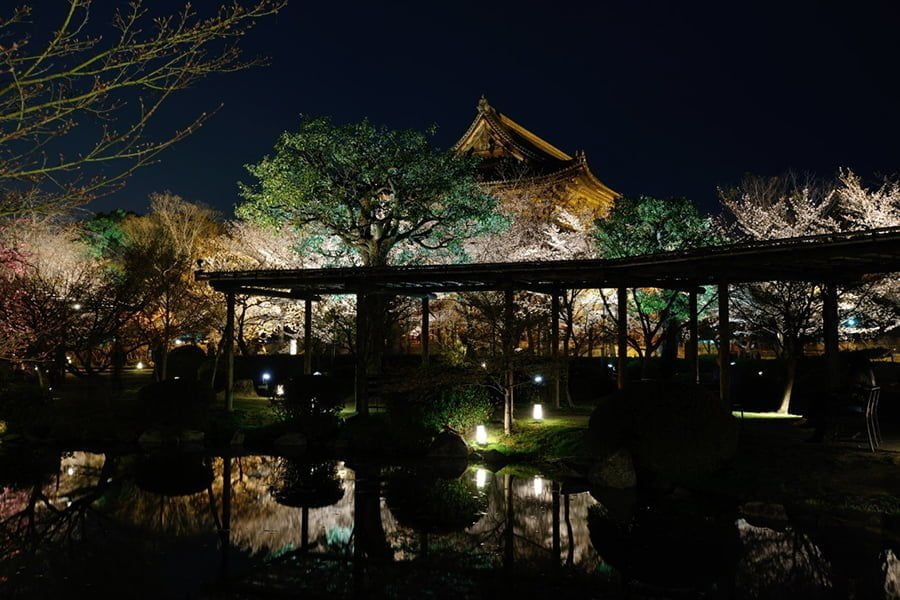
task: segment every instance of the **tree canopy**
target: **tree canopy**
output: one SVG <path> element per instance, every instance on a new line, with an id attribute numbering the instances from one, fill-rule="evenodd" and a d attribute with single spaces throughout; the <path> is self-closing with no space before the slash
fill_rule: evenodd
<path id="1" fill-rule="evenodd" d="M 334 261 L 372 266 L 467 258 L 462 244 L 466 239 L 503 228 L 505 220 L 496 212 L 497 200 L 480 188 L 475 175 L 475 159 L 433 147 L 427 134 L 413 130 L 393 130 L 364 121 L 336 126 L 327 118 L 305 119 L 297 132 L 286 132 L 279 138 L 274 154 L 246 168 L 256 178 L 256 185 L 240 184 L 241 192 L 246 201 L 236 209 L 239 217 L 277 227 L 289 223 L 302 230 L 305 249 L 322 253 Z"/>
<path id="2" fill-rule="evenodd" d="M 715 243 L 709 219 L 700 214 L 694 204 L 684 198 L 662 199 L 646 196 L 620 198 L 616 201 L 608 217 L 597 222 L 597 241 L 601 255 L 606 258 L 618 258 L 686 249 Z"/>
<path id="3" fill-rule="evenodd" d="M 646 196 L 619 198 L 606 219 L 597 222 L 597 240 L 599 253 L 605 258 L 617 258 L 688 249 L 716 243 L 710 219 L 701 215 L 693 203 L 684 198 L 662 199 Z M 646 371 L 648 365 L 646 358 L 664 343 L 667 332 L 672 343 L 668 344 L 671 358 L 680 328 L 689 315 L 685 296 L 673 290 L 633 289 L 630 294 L 629 327 L 629 342 L 642 358 L 642 368 Z M 610 322 L 614 322 L 612 309 L 607 297 L 603 296 L 603 303 Z M 706 305 L 710 299 L 704 298 L 702 304 Z"/>

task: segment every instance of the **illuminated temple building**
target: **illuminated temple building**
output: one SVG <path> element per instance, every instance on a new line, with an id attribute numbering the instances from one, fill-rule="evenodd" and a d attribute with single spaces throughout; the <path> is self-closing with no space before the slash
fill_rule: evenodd
<path id="1" fill-rule="evenodd" d="M 485 159 L 481 166 L 483 181 L 500 199 L 526 194 L 534 198 L 538 204 L 568 211 L 590 221 L 605 216 L 616 198 L 620 195 L 601 182 L 591 171 L 583 152 L 576 152 L 573 157 L 528 130 L 494 108 L 482 97 L 478 104 L 476 118 L 455 146 L 456 151 L 472 154 Z"/>

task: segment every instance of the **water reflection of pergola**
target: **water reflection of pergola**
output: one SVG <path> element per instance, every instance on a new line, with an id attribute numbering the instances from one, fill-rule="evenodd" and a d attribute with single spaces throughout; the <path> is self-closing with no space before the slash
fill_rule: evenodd
<path id="1" fill-rule="evenodd" d="M 658 288 L 682 291 L 689 296 L 689 337 L 685 353 L 695 379 L 698 375 L 698 353 L 697 294 L 702 286 L 718 287 L 718 348 L 730 348 L 729 293 L 730 284 L 775 281 L 811 282 L 822 286 L 825 330 L 825 352 L 832 384 L 836 386 L 838 345 L 837 287 L 858 283 L 871 275 L 900 272 L 900 227 L 728 245 L 613 260 L 603 259 L 446 265 L 279 270 L 197 272 L 196 279 L 209 281 L 213 288 L 225 294 L 228 309 L 225 339 L 227 391 L 225 400 L 232 407 L 234 307 L 236 294 L 305 300 L 305 350 L 308 370 L 311 350 L 311 302 L 324 295 L 347 294 L 357 295 L 357 339 L 356 400 L 359 413 L 368 413 L 366 360 L 369 343 L 367 339 L 367 298 L 376 295 L 403 295 L 422 298 L 423 360 L 427 360 L 428 298 L 435 293 L 501 291 L 505 293 L 504 330 L 510 332 L 514 311 L 514 291 L 528 291 L 549 294 L 552 304 L 551 353 L 556 359 L 559 349 L 558 297 L 565 289 L 617 289 L 617 310 L 618 386 L 625 387 L 627 288 Z M 728 360 L 719 360 L 720 393 L 724 399 L 728 389 Z M 514 340 L 505 334 L 504 354 L 511 357 Z M 555 393 L 558 402 L 558 370 Z"/>

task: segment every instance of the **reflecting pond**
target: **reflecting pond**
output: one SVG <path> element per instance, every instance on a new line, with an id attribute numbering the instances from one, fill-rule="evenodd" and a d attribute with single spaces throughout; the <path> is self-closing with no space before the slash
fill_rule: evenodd
<path id="1" fill-rule="evenodd" d="M 360 464 L 269 456 L 119 455 L 79 452 L 55 454 L 24 451 L 0 459 L 0 597 L 47 598 L 73 596 L 132 598 L 250 598 L 280 596 L 409 598 L 524 597 L 753 598 L 896 598 L 900 593 L 900 559 L 878 533 L 788 517 L 780 506 L 753 503 L 736 506 L 679 492 L 648 500 L 623 492 L 592 492 L 577 480 L 556 481 L 525 471 L 493 473 L 484 467 L 447 464 L 441 466 Z"/>

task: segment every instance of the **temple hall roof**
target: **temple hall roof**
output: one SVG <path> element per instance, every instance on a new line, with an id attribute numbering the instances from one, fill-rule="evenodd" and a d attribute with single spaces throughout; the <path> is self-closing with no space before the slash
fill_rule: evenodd
<path id="1" fill-rule="evenodd" d="M 559 193 L 567 198 L 566 202 L 589 203 L 599 212 L 605 212 L 616 198 L 620 195 L 600 181 L 591 171 L 583 152 L 576 152 L 574 156 L 567 153 L 530 131 L 512 119 L 496 110 L 483 96 L 478 104 L 476 118 L 455 146 L 456 151 L 482 157 L 482 173 L 486 184 L 501 188 L 525 184 L 534 187 L 561 184 L 565 191 Z"/>

